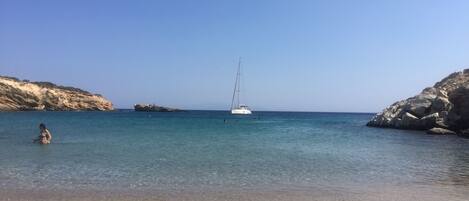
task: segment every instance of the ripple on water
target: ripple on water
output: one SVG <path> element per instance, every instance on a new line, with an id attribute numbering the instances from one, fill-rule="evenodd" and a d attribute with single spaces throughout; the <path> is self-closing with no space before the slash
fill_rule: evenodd
<path id="1" fill-rule="evenodd" d="M 198 188 L 246 189 L 259 188 L 280 189 L 321 187 L 332 189 L 339 188 L 354 191 L 361 187 L 386 185 L 397 186 L 405 185 L 434 186 L 452 189 L 467 188 L 469 184 L 469 141 L 455 136 L 429 136 L 418 132 L 370 128 L 363 126 L 372 115 L 366 114 L 288 113 L 260 112 L 257 118 L 232 117 L 223 112 L 190 111 L 183 113 L 152 113 L 151 119 L 146 113 L 122 112 L 96 113 L 4 113 L 0 125 L 0 185 L 28 189 L 44 188 L 97 190 L 104 189 L 174 189 L 178 190 Z M 37 134 L 37 122 L 46 122 L 53 134 L 53 144 L 44 147 L 30 142 Z"/>

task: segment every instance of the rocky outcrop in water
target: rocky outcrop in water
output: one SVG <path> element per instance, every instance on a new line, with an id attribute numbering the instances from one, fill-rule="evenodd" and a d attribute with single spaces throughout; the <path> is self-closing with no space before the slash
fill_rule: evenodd
<path id="1" fill-rule="evenodd" d="M 35 110 L 58 111 L 104 111 L 113 110 L 113 106 L 112 103 L 100 95 L 91 93 L 77 88 L 71 87 L 59 86 L 49 82 L 31 82 L 27 80 L 22 81 L 16 78 L 0 76 L 0 111 L 28 111 Z"/>
<path id="2" fill-rule="evenodd" d="M 454 73 L 445 78 L 431 87 L 425 89 L 418 95 L 405 100 L 398 101 L 373 117 L 367 125 L 374 127 L 384 127 L 402 129 L 427 130 L 430 129 L 427 133 L 438 134 L 445 134 L 458 133 L 463 134 L 466 129 L 469 129 L 469 68 L 463 71 Z"/>
<path id="3" fill-rule="evenodd" d="M 173 108 L 165 107 L 152 104 L 138 104 L 134 105 L 134 111 L 145 112 L 176 112 L 181 111 L 183 110 Z"/>
<path id="4" fill-rule="evenodd" d="M 456 132 L 446 129 L 442 128 L 434 127 L 436 128 L 429 129 L 427 132 L 427 134 L 442 135 L 452 134 L 456 134 Z"/>

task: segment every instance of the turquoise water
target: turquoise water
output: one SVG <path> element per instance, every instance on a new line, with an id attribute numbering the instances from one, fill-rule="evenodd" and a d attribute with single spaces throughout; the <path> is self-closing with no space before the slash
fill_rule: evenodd
<path id="1" fill-rule="evenodd" d="M 235 117 L 224 112 L 206 111 L 192 111 L 177 113 L 141 113 L 129 111 L 111 112 L 32 112 L 0 113 L 0 188 L 34 189 L 72 189 L 198 189 L 307 188 L 313 186 L 327 188 L 352 188 L 356 186 L 391 185 L 435 185 L 447 187 L 469 187 L 469 140 L 455 136 L 431 136 L 421 132 L 371 128 L 364 126 L 372 114 L 322 113 L 256 112 L 253 116 Z M 31 143 L 32 139 L 39 134 L 38 125 L 41 121 L 45 123 L 53 134 L 52 144 L 45 146 Z"/>

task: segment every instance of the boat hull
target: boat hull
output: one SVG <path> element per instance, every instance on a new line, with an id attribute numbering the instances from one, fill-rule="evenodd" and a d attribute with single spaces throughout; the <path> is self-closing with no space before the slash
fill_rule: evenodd
<path id="1" fill-rule="evenodd" d="M 246 109 L 232 109 L 231 112 L 231 114 L 236 115 L 249 115 L 253 113 L 249 110 L 247 109 Z"/>

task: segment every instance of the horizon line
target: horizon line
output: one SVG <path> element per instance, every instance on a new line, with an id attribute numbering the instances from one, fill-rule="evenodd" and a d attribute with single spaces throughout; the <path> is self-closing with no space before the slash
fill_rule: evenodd
<path id="1" fill-rule="evenodd" d="M 341 113 L 360 114 L 376 114 L 379 112 L 355 112 L 357 111 L 349 112 L 351 111 L 347 112 L 329 111 L 311 111 L 289 110 L 258 110 L 252 112 L 287 112 L 296 113 L 294 112 L 301 113 Z M 183 111 L 181 112 L 188 111 L 226 111 L 228 112 L 230 110 L 214 109 L 180 109 Z M 132 108 L 114 108 L 114 110 L 135 110 Z"/>

